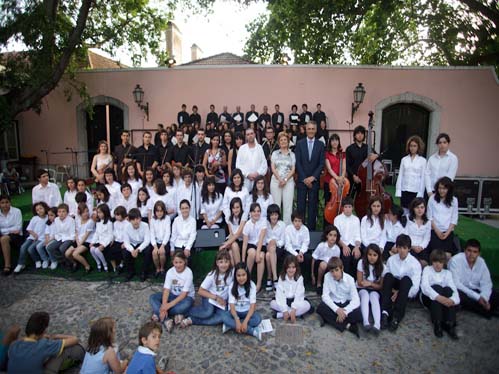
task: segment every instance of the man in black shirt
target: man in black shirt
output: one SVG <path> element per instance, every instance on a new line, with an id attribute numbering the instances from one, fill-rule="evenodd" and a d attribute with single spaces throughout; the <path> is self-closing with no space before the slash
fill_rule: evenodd
<path id="1" fill-rule="evenodd" d="M 270 171 L 270 159 L 272 154 L 275 150 L 279 148 L 275 139 L 275 133 L 274 129 L 270 126 L 268 126 L 265 131 L 265 138 L 262 143 L 262 146 L 268 165 Z"/>
<path id="2" fill-rule="evenodd" d="M 179 126 L 183 126 L 185 124 L 190 124 L 190 117 L 186 110 L 186 104 L 182 104 L 182 109 L 177 115 L 177 123 Z"/>
<path id="3" fill-rule="evenodd" d="M 180 167 L 183 167 L 189 164 L 190 160 L 190 149 L 184 142 L 184 133 L 181 129 L 177 129 L 175 135 L 176 143 L 173 147 L 171 154 L 168 158 L 168 160 L 172 165 L 175 164 Z"/>
<path id="4" fill-rule="evenodd" d="M 172 166 L 168 164 L 168 158 L 170 157 L 173 150 L 173 145 L 169 142 L 168 137 L 166 130 L 160 131 L 160 143 L 157 148 L 158 148 L 159 158 L 157 170 L 160 175 L 161 175 Z"/>
<path id="5" fill-rule="evenodd" d="M 271 116 L 268 112 L 268 108 L 269 107 L 265 106 L 263 108 L 263 113 L 261 113 L 258 119 L 258 127 L 263 130 L 264 129 L 269 125 L 271 124 Z"/>
<path id="6" fill-rule="evenodd" d="M 353 199 L 360 190 L 361 186 L 361 181 L 357 174 L 360 166 L 368 156 L 367 152 L 367 144 L 364 143 L 366 130 L 363 126 L 360 125 L 355 128 L 353 133 L 355 142 L 348 146 L 346 150 L 346 163 L 347 175 L 350 181 L 351 186 L 350 195 Z M 378 156 L 376 154 L 372 154 L 368 157 L 371 162 L 375 160 Z"/>
<path id="7" fill-rule="evenodd" d="M 212 103 L 210 106 L 210 114 L 209 112 L 206 118 L 206 123 L 211 122 L 216 127 L 217 124 L 218 126 L 218 115 L 215 111 L 215 107 Z"/>
<path id="8" fill-rule="evenodd" d="M 326 114 L 322 111 L 321 110 L 321 105 L 319 102 L 316 107 L 317 107 L 317 111 L 313 114 L 313 119 L 317 124 L 319 127 L 322 121 L 326 121 Z"/>
<path id="9" fill-rule="evenodd" d="M 209 149 L 209 144 L 205 142 L 205 133 L 204 129 L 198 129 L 197 134 L 197 142 L 191 146 L 191 165 L 194 169 L 197 165 L 202 164 L 206 150 Z"/>
<path id="10" fill-rule="evenodd" d="M 247 126 L 252 122 L 257 122 L 259 116 L 258 112 L 255 111 L 255 105 L 253 104 L 251 104 L 250 109 L 251 110 L 247 112 L 245 116 L 245 121 Z"/>
<path id="11" fill-rule="evenodd" d="M 164 129 L 164 125 L 162 123 L 158 123 L 157 126 L 157 130 L 154 136 L 154 145 L 158 145 L 160 141 L 160 132 Z"/>
<path id="12" fill-rule="evenodd" d="M 227 106 L 223 106 L 223 111 L 219 116 L 219 122 L 217 123 L 232 123 L 233 120 L 232 117 L 228 111 L 228 107 Z"/>
<path id="13" fill-rule="evenodd" d="M 302 103 L 302 112 L 300 115 L 300 123 L 301 125 L 305 125 L 307 123 L 311 120 L 312 120 L 312 116 L 311 112 L 308 111 L 308 105 L 304 103 L 303 105 Z M 317 127 L 319 124 L 320 123 L 317 123 Z"/>
<path id="14" fill-rule="evenodd" d="M 121 139 L 122 143 L 116 146 L 114 150 L 114 156 L 115 162 L 114 166 L 116 174 L 119 180 L 121 180 L 122 172 L 125 165 L 133 160 L 136 150 L 134 146 L 130 144 L 130 134 L 128 130 L 123 130 L 121 134 Z"/>
<path id="15" fill-rule="evenodd" d="M 280 108 L 278 104 L 276 104 L 275 107 L 275 113 L 272 114 L 272 125 L 274 128 L 276 135 L 281 131 L 282 131 L 284 123 L 284 115 L 281 111 L 280 113 Z"/>
<path id="16" fill-rule="evenodd" d="M 134 158 L 138 161 L 138 172 L 142 178 L 145 170 L 150 167 L 154 169 L 158 166 L 159 155 L 158 150 L 151 142 L 152 136 L 150 132 L 146 131 L 143 135 L 143 145 L 138 148 Z"/>
<path id="17" fill-rule="evenodd" d="M 192 108 L 193 113 L 191 114 L 189 119 L 189 123 L 194 124 L 196 123 L 201 124 L 201 117 L 199 113 L 198 112 L 198 108 L 195 104 Z"/>
<path id="18" fill-rule="evenodd" d="M 240 106 L 236 106 L 236 112 L 232 114 L 233 121 L 233 125 L 236 126 L 243 123 L 244 118 L 244 114 L 241 112 L 241 108 Z"/>

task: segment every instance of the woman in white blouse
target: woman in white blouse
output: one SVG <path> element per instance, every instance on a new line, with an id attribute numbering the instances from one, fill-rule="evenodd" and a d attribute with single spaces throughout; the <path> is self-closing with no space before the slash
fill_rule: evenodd
<path id="1" fill-rule="evenodd" d="M 98 152 L 93 158 L 91 166 L 91 170 L 92 174 L 95 178 L 95 182 L 105 184 L 104 177 L 104 171 L 108 168 L 113 167 L 113 158 L 108 152 L 108 146 L 106 141 L 100 141 L 98 147 Z"/>
<path id="2" fill-rule="evenodd" d="M 420 155 L 423 154 L 425 145 L 423 141 L 420 137 L 415 135 L 409 138 L 406 144 L 406 149 L 407 155 L 401 159 L 399 173 L 396 184 L 396 196 L 401 198 L 400 201 L 405 213 L 407 214 L 409 206 L 413 199 L 417 197 L 424 197 L 425 181 L 426 159 Z"/>
<path id="3" fill-rule="evenodd" d="M 201 195 L 201 215 L 203 219 L 203 224 L 201 229 L 212 229 L 219 228 L 222 221 L 222 208 L 223 196 L 216 191 L 216 182 L 215 177 L 208 177 L 204 183 L 202 188 Z"/>

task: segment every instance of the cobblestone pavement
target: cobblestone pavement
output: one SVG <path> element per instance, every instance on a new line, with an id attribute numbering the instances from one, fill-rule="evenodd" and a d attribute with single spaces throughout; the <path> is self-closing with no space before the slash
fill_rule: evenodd
<path id="1" fill-rule="evenodd" d="M 222 336 L 221 327 L 208 327 L 192 326 L 186 330 L 176 329 L 170 334 L 163 333 L 159 357 L 169 357 L 168 368 L 178 373 L 220 373 L 224 372 L 247 373 L 344 373 L 348 372 L 373 373 L 497 373 L 499 364 L 499 319 L 486 320 L 466 312 L 460 312 L 458 316 L 460 341 L 453 342 L 446 336 L 440 340 L 434 337 L 427 312 L 415 303 L 410 305 L 406 317 L 396 334 L 383 331 L 378 338 L 362 332 L 360 340 L 348 332 L 342 334 L 328 326 L 320 328 L 316 314 L 298 322 L 296 329 L 291 330 L 281 321 L 271 320 L 275 331 L 265 335 L 261 343 L 249 336 L 239 336 L 230 331 Z M 4 329 L 13 322 L 24 326 L 31 312 L 42 310 L 49 312 L 51 316 L 50 331 L 54 333 L 68 333 L 76 335 L 86 342 L 91 321 L 104 316 L 113 316 L 117 321 L 117 339 L 122 355 L 130 355 L 136 349 L 138 329 L 151 315 L 148 300 L 150 294 L 161 290 L 161 284 L 141 283 L 118 283 L 110 285 L 103 282 L 81 282 L 23 274 L 15 278 L 11 277 L 0 279 L 0 328 Z M 271 295 L 265 296 L 258 301 L 258 310 L 264 318 L 270 318 L 269 302 Z M 318 297 L 311 297 L 313 304 L 318 304 Z"/>

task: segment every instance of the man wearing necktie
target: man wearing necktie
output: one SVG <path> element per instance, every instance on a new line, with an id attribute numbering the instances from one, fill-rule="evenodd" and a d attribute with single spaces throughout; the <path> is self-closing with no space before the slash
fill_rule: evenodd
<path id="1" fill-rule="evenodd" d="M 323 143 L 315 139 L 317 128 L 317 124 L 313 121 L 309 121 L 306 125 L 306 133 L 307 137 L 298 141 L 295 151 L 296 159 L 296 168 L 298 176 L 297 191 L 297 210 L 305 216 L 306 210 L 308 210 L 307 221 L 307 226 L 309 230 L 314 231 L 316 227 L 317 216 L 318 212 L 318 199 L 320 175 L 323 169 L 325 156 Z"/>

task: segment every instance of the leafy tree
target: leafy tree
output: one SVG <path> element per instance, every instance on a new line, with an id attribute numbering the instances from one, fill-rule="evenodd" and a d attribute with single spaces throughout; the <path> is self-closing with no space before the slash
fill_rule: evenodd
<path id="1" fill-rule="evenodd" d="M 246 27 L 251 35 L 245 46 L 245 55 L 257 63 L 280 63 L 283 53 L 290 50 L 296 63 L 417 64 L 444 65 L 494 65 L 499 69 L 499 6 L 497 1 L 489 0 L 366 0 L 362 1 L 342 0 L 270 0 L 268 6 L 269 14 L 260 17 Z"/>
<path id="2" fill-rule="evenodd" d="M 9 125 L 18 113 L 31 109 L 40 110 L 41 100 L 55 88 L 63 78 L 70 88 L 66 92 L 68 99 L 74 91 L 86 98 L 86 90 L 83 84 L 75 79 L 75 74 L 84 64 L 88 48 L 96 47 L 113 55 L 120 46 L 127 48 L 135 64 L 140 64 L 141 58 L 151 52 L 159 60 L 164 60 L 166 56 L 161 44 L 161 32 L 165 30 L 174 8 L 180 0 L 170 0 L 167 11 L 151 6 L 148 0 L 26 0 L 22 1 L 10 0 L 2 0 L 0 7 L 0 47 L 6 48 L 14 43 L 22 44 L 27 51 L 14 54 L 6 54 L 1 62 L 5 68 L 0 74 L 0 87 L 2 91 L 0 98 L 0 126 Z"/>

